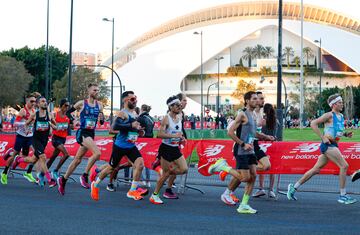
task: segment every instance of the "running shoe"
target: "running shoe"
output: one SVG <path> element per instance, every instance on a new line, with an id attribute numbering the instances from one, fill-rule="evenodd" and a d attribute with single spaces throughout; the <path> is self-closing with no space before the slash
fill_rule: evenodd
<path id="1" fill-rule="evenodd" d="M 268 193 L 268 198 L 276 198 L 276 195 L 274 191 L 270 190 Z"/>
<path id="2" fill-rule="evenodd" d="M 235 203 L 238 203 L 240 201 L 239 198 L 235 197 L 237 196 L 232 192 L 231 194 L 230 192 L 230 196 Z"/>
<path id="3" fill-rule="evenodd" d="M 294 184 L 289 184 L 288 187 L 287 196 L 288 200 L 297 200 L 297 198 L 295 196 L 296 189 L 294 188 Z"/>
<path id="4" fill-rule="evenodd" d="M 29 173 L 25 173 L 27 172 L 23 173 L 23 177 L 29 181 L 31 183 L 36 183 L 36 180 L 33 176 L 31 172 Z"/>
<path id="5" fill-rule="evenodd" d="M 63 177 L 59 177 L 57 180 L 58 186 L 58 192 L 62 195 L 66 194 L 65 193 L 65 184 L 64 179 Z"/>
<path id="6" fill-rule="evenodd" d="M 352 181 L 353 182 L 359 179 L 360 179 L 360 170 L 358 170 L 354 172 L 351 177 Z"/>
<path id="7" fill-rule="evenodd" d="M 108 191 L 112 192 L 116 191 L 116 188 L 115 188 L 113 183 L 109 183 L 106 188 Z"/>
<path id="8" fill-rule="evenodd" d="M 156 195 L 152 194 L 152 195 L 149 200 L 150 200 L 151 203 L 156 204 L 163 204 L 163 202 L 160 198 L 159 195 Z"/>
<path id="9" fill-rule="evenodd" d="M 44 175 L 40 173 L 37 173 L 37 180 L 36 181 L 39 186 L 43 187 L 45 184 Z"/>
<path id="10" fill-rule="evenodd" d="M 154 162 L 152 164 L 152 169 L 155 170 L 159 165 L 160 167 L 160 159 L 158 158 L 156 158 Z"/>
<path id="11" fill-rule="evenodd" d="M 224 171 L 220 171 L 219 176 L 220 180 L 223 181 L 224 181 L 226 177 L 228 174 L 228 173 Z"/>
<path id="12" fill-rule="evenodd" d="M 234 206 L 236 205 L 236 202 L 234 202 L 231 196 L 229 196 L 231 195 L 224 192 L 221 196 L 221 200 L 227 205 Z"/>
<path id="13" fill-rule="evenodd" d="M 252 208 L 248 205 L 244 205 L 242 204 L 238 207 L 237 211 L 238 213 L 243 214 L 253 214 L 257 213 L 257 210 L 256 210 Z"/>
<path id="14" fill-rule="evenodd" d="M 352 204 L 357 202 L 357 200 L 346 194 L 347 195 L 340 196 L 338 200 L 339 204 L 340 203 L 348 205 L 346 204 Z"/>
<path id="15" fill-rule="evenodd" d="M 146 184 L 146 186 L 147 188 L 151 188 L 151 182 L 149 180 Z"/>
<path id="16" fill-rule="evenodd" d="M 15 156 L 15 157 L 12 164 L 12 170 L 15 170 L 16 168 L 19 164 L 19 160 L 20 156 Z"/>
<path id="17" fill-rule="evenodd" d="M 13 154 L 14 150 L 13 148 L 9 148 L 5 153 L 3 158 L 5 161 L 8 160 L 9 157 Z"/>
<path id="18" fill-rule="evenodd" d="M 167 188 L 164 193 L 163 196 L 164 198 L 171 199 L 177 199 L 179 198 L 177 194 L 173 192 L 171 188 Z"/>
<path id="19" fill-rule="evenodd" d="M 94 182 L 95 181 L 98 174 L 97 171 L 97 166 L 95 165 L 94 164 L 90 171 L 90 177 L 89 175 L 90 182 Z"/>
<path id="20" fill-rule="evenodd" d="M 8 181 L 8 179 L 7 174 L 3 173 L 1 173 L 1 180 L 0 180 L 3 185 L 7 185 Z"/>
<path id="21" fill-rule="evenodd" d="M 51 172 L 51 174 L 53 179 L 57 180 L 59 177 L 58 171 L 54 170 Z"/>
<path id="22" fill-rule="evenodd" d="M 81 186 L 87 189 L 91 188 L 90 187 L 90 186 L 88 182 L 88 178 L 83 175 L 81 175 L 80 178 L 80 182 Z"/>
<path id="23" fill-rule="evenodd" d="M 50 179 L 52 180 L 49 182 L 49 188 L 55 187 L 57 184 L 55 180 L 54 179 Z"/>
<path id="24" fill-rule="evenodd" d="M 144 189 L 144 188 L 139 187 L 135 190 L 138 191 L 141 196 L 146 196 L 149 192 L 149 190 L 148 189 Z"/>
<path id="25" fill-rule="evenodd" d="M 227 165 L 226 160 L 222 158 L 219 159 L 213 164 L 209 167 L 208 172 L 210 174 L 214 174 L 215 172 L 219 172 L 221 171 L 223 167 Z"/>
<path id="26" fill-rule="evenodd" d="M 95 182 L 92 182 L 91 185 L 91 198 L 96 201 L 100 200 L 99 199 L 99 188 L 95 186 Z"/>
<path id="27" fill-rule="evenodd" d="M 260 189 L 256 191 L 252 196 L 256 198 L 266 195 L 266 194 L 265 190 L 261 189 Z"/>
<path id="28" fill-rule="evenodd" d="M 130 198 L 134 199 L 135 200 L 142 200 L 143 198 L 137 190 L 132 190 L 127 192 L 127 197 Z"/>

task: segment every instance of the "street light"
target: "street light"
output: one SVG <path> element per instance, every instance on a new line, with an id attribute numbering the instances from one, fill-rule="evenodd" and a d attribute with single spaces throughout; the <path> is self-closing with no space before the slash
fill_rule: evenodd
<path id="1" fill-rule="evenodd" d="M 202 31 L 198 32 L 197 31 L 192 34 L 196 35 L 200 35 L 200 50 L 201 64 L 200 81 L 201 85 L 200 83 L 201 95 L 200 96 L 201 102 L 200 100 L 201 106 L 200 118 L 201 120 L 201 131 L 203 128 L 203 33 Z"/>
<path id="2" fill-rule="evenodd" d="M 114 63 L 114 18 L 111 19 L 113 20 L 109 20 L 108 18 L 103 18 L 103 21 L 112 22 L 112 60 L 111 67 L 112 71 L 111 76 L 111 103 L 110 120 L 110 124 L 112 124 L 113 120 L 113 79 L 114 81 L 113 77 L 114 71 L 113 67 Z"/>
<path id="3" fill-rule="evenodd" d="M 73 0 L 71 0 L 71 6 L 70 23 L 70 32 L 69 49 L 69 63 L 68 68 L 69 66 L 68 77 L 68 99 L 71 104 L 72 101 L 72 86 L 71 82 L 72 78 L 71 79 L 72 75 L 72 40 L 73 22 Z"/>
<path id="4" fill-rule="evenodd" d="M 47 31 L 46 48 L 46 54 L 45 71 L 45 95 L 46 99 L 49 99 L 49 0 L 47 0 Z"/>
<path id="5" fill-rule="evenodd" d="M 207 109 L 209 109 L 209 93 L 210 87 L 217 84 L 217 83 L 218 82 L 214 83 L 208 86 L 207 93 Z"/>
<path id="6" fill-rule="evenodd" d="M 218 87 L 217 102 L 217 115 L 219 118 L 220 110 L 220 60 L 224 59 L 225 58 L 221 56 L 220 58 L 218 55 L 218 57 L 214 59 L 217 61 L 218 65 Z"/>
<path id="7" fill-rule="evenodd" d="M 319 67 L 320 71 L 319 78 L 319 115 L 320 117 L 322 113 L 321 112 L 322 95 L 322 43 L 321 38 L 318 40 L 314 40 L 315 43 L 319 43 L 319 51 L 318 56 L 319 54 Z"/>

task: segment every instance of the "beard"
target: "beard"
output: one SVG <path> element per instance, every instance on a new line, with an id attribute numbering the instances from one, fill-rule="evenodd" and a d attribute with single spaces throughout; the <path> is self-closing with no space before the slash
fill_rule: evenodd
<path id="1" fill-rule="evenodd" d="M 47 106 L 43 107 L 41 107 L 42 110 L 46 110 L 47 108 Z"/>
<path id="2" fill-rule="evenodd" d="M 130 101 L 128 104 L 128 108 L 130 109 L 134 109 L 136 106 L 136 104 L 131 103 Z"/>

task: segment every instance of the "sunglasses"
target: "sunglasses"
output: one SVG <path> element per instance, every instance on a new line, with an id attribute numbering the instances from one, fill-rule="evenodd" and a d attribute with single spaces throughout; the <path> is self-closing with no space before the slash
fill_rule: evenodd
<path id="1" fill-rule="evenodd" d="M 176 103 L 174 104 L 172 105 L 174 106 L 181 107 L 181 103 Z"/>
<path id="2" fill-rule="evenodd" d="M 35 103 L 36 101 L 35 100 L 31 100 L 30 103 Z"/>
<path id="3" fill-rule="evenodd" d="M 128 100 L 132 102 L 136 102 L 137 101 L 137 97 L 136 96 L 128 99 Z"/>

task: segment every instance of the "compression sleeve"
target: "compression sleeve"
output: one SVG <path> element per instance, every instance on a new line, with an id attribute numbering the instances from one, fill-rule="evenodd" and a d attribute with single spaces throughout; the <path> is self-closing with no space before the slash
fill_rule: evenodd
<path id="1" fill-rule="evenodd" d="M 132 128 L 132 127 L 131 123 L 127 122 L 126 122 L 122 119 L 118 117 L 117 117 L 112 127 L 113 130 L 128 131 L 137 131 L 136 129 Z"/>

